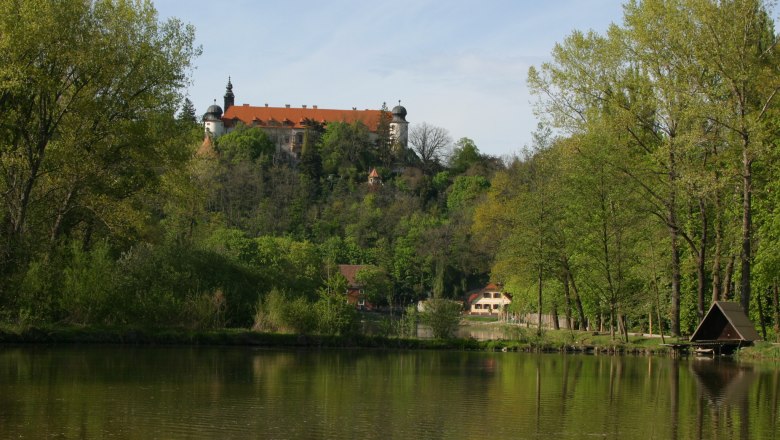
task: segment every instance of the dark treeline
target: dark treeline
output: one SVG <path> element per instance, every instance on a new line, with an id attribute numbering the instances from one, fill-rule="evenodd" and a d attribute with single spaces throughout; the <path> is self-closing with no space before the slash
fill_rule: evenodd
<path id="1" fill-rule="evenodd" d="M 483 154 L 469 138 L 452 143 L 445 130 L 423 123 L 412 127 L 408 150 L 392 145 L 386 119 L 374 133 L 361 124 L 310 122 L 298 160 L 278 152 L 261 128 L 240 127 L 212 142 L 203 143 L 203 130 L 185 93 L 197 49 L 192 28 L 174 20 L 160 22 L 151 5 L 104 0 L 0 2 L 0 195 L 0 321 L 22 325 L 39 323 L 200 328 L 247 327 L 270 331 L 334 334 L 355 331 L 355 310 L 344 302 L 345 279 L 338 274 L 337 264 L 366 264 L 359 278 L 371 303 L 396 310 L 425 297 L 457 299 L 492 278 L 514 294 L 513 311 L 550 314 L 579 329 L 610 330 L 616 335 L 638 330 L 683 334 L 691 331 L 713 300 L 741 301 L 768 336 L 778 333 L 778 228 L 776 224 L 778 59 L 773 21 L 764 2 L 695 0 L 629 2 L 623 23 L 603 34 L 576 32 L 554 48 L 552 61 L 529 71 L 529 85 L 539 98 L 538 111 L 544 120 L 525 154 L 505 162 Z M 367 183 L 372 168 L 382 177 L 381 185 Z"/>

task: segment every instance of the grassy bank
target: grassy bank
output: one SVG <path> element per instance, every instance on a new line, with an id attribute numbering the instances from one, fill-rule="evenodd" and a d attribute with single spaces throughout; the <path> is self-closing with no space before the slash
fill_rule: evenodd
<path id="1" fill-rule="evenodd" d="M 424 349 L 584 353 L 595 354 L 617 354 L 658 355 L 669 354 L 669 349 L 661 344 L 661 339 L 638 336 L 631 336 L 627 342 L 612 339 L 610 335 L 564 330 L 545 330 L 540 337 L 533 329 L 517 329 L 515 337 L 510 339 L 479 341 L 472 339 L 453 339 L 441 340 L 362 335 L 336 336 L 263 333 L 242 329 L 225 329 L 202 331 L 178 329 L 123 328 L 58 326 L 22 327 L 14 326 L 1 326 L 0 331 L 0 344 L 87 344 L 92 343 L 111 344 L 156 345 L 209 345 L 274 347 L 283 348 L 337 348 Z M 756 346 L 743 349 L 737 354 L 740 360 L 756 361 L 780 359 L 780 345 L 760 342 Z M 673 342 L 670 337 L 665 342 Z"/>
<path id="2" fill-rule="evenodd" d="M 194 331 L 179 329 L 115 328 L 49 326 L 37 327 L 6 327 L 0 328 L 0 343 L 33 343 L 56 344 L 79 343 L 141 344 L 236 345 L 275 347 L 390 348 L 415 349 L 455 349 L 462 350 L 576 352 L 609 353 L 665 353 L 665 348 L 641 338 L 625 343 L 611 340 L 608 335 L 595 336 L 581 332 L 545 332 L 541 337 L 520 335 L 512 340 L 479 341 L 472 339 L 454 339 L 440 340 L 360 335 L 339 336 L 263 333 L 240 329 L 224 329 L 204 331 Z M 578 337 L 572 338 L 572 333 Z"/>
<path id="3" fill-rule="evenodd" d="M 740 349 L 736 356 L 739 360 L 754 361 L 776 361 L 780 360 L 780 344 L 760 341 L 755 343 L 753 347 L 747 347 Z"/>

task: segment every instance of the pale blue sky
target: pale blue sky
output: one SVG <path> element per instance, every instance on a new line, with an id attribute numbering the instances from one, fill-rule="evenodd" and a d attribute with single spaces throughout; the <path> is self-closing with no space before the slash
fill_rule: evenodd
<path id="1" fill-rule="evenodd" d="M 446 128 L 455 140 L 465 136 L 474 140 L 482 153 L 504 155 L 518 152 L 529 143 L 536 123 L 526 81 L 528 67 L 548 60 L 552 47 L 576 29 L 604 32 L 610 23 L 622 20 L 622 0 L 572 0 L 542 1 L 519 0 L 445 1 L 333 1 L 189 0 L 154 0 L 161 18 L 174 16 L 196 27 L 197 40 L 204 52 L 196 61 L 189 94 L 200 114 L 216 99 L 221 106 L 228 76 L 232 77 L 237 104 L 281 106 L 317 105 L 321 108 L 379 108 L 384 101 L 391 109 L 400 99 L 407 110 L 410 124 L 425 122 Z"/>

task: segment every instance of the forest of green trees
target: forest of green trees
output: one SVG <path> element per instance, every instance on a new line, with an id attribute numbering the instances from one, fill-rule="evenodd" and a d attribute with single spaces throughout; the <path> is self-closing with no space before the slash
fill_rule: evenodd
<path id="1" fill-rule="evenodd" d="M 0 322 L 22 325 L 61 324 L 194 328 L 249 327 L 266 331 L 341 333 L 354 332 L 355 312 L 341 297 L 345 285 L 337 264 L 370 264 L 361 279 L 372 302 L 398 309 L 427 297 L 462 299 L 467 291 L 493 279 L 514 294 L 513 312 L 554 314 L 574 328 L 626 332 L 651 329 L 677 335 L 690 333 L 714 300 L 740 301 L 768 339 L 777 335 L 780 224 L 774 211 L 780 199 L 778 141 L 780 62 L 770 5 L 758 0 L 631 1 L 624 6 L 624 21 L 603 34 L 575 31 L 553 49 L 551 61 L 529 70 L 528 83 L 536 98 L 540 124 L 532 143 L 514 157 L 485 156 L 468 137 L 452 142 L 442 128 L 412 123 L 412 130 L 439 130 L 447 145 L 420 145 L 413 135 L 407 152 L 391 148 L 388 121 L 382 121 L 375 137 L 361 124 L 310 122 L 299 161 L 279 152 L 260 128 L 240 127 L 203 148 L 203 129 L 185 92 L 198 54 L 193 28 L 174 19 L 160 21 L 151 3 L 110 0 L 0 1 Z M 368 172 L 376 166 L 384 184 L 368 185 Z"/>

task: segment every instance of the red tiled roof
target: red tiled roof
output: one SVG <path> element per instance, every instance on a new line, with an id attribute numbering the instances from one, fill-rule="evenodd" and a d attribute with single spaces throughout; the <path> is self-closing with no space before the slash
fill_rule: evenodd
<path id="1" fill-rule="evenodd" d="M 500 285 L 492 282 L 481 288 L 475 289 L 467 292 L 466 295 L 476 294 L 480 294 L 486 292 L 502 292 L 504 288 Z"/>
<path id="2" fill-rule="evenodd" d="M 495 283 L 493 283 L 491 282 L 482 289 L 484 291 L 501 291 L 502 289 L 502 287 Z"/>
<path id="3" fill-rule="evenodd" d="M 272 121 L 281 126 L 296 128 L 304 128 L 303 122 L 307 119 L 323 123 L 334 122 L 340 122 L 353 123 L 359 120 L 372 131 L 376 130 L 380 120 L 381 110 L 337 110 L 333 109 L 278 107 L 259 107 L 246 105 L 234 106 L 229 107 L 221 118 L 226 121 L 237 119 L 247 125 L 272 126 Z"/>
<path id="4" fill-rule="evenodd" d="M 357 272 L 367 267 L 367 265 L 339 265 L 339 270 L 343 276 L 348 280 L 349 287 L 357 287 L 358 285 L 356 279 Z"/>
<path id="5" fill-rule="evenodd" d="M 511 300 L 512 298 L 512 294 L 503 291 L 503 287 L 501 285 L 494 283 L 488 283 L 485 287 L 477 289 L 467 292 L 468 298 L 467 303 L 470 304 L 476 300 L 482 298 L 482 294 L 486 292 L 500 292 L 504 296 Z"/>

